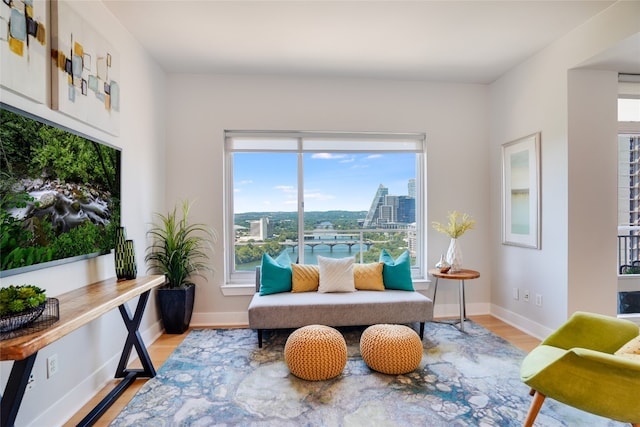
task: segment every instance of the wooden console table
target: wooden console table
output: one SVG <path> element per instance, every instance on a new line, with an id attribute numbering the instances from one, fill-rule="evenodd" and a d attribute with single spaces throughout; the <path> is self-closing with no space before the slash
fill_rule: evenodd
<path id="1" fill-rule="evenodd" d="M 128 332 L 115 377 L 124 379 L 78 424 L 84 426 L 93 424 L 134 380 L 140 377 L 149 378 L 154 377 L 156 373 L 138 330 L 151 290 L 163 284 L 165 277 L 159 275 L 140 277 L 132 280 L 118 281 L 114 278 L 94 283 L 72 291 L 56 296 L 59 301 L 59 321 L 46 329 L 18 337 L 0 341 L 0 360 L 14 360 L 13 366 L 1 400 L 0 427 L 13 427 L 37 354 L 39 350 L 69 334 L 117 307 L 120 312 Z M 134 346 L 144 369 L 129 369 L 125 368 Z M 133 317 L 125 303 L 138 296 L 140 297 Z"/>

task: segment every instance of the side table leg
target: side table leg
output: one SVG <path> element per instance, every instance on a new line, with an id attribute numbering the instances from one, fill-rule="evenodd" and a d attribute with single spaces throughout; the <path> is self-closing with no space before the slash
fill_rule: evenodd
<path id="1" fill-rule="evenodd" d="M 464 321 L 466 316 L 465 295 L 465 291 L 464 280 L 460 280 L 460 286 L 459 293 L 460 303 L 459 301 L 460 307 L 460 330 L 464 332 Z"/>
<path id="2" fill-rule="evenodd" d="M 433 301 L 434 308 L 435 308 L 436 298 L 437 291 L 438 285 L 438 280 L 439 280 L 436 276 L 435 284 L 434 284 Z"/>

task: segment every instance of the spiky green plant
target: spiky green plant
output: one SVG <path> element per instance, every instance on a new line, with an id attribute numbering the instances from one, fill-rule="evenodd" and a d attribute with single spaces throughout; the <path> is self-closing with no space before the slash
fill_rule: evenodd
<path id="1" fill-rule="evenodd" d="M 159 213 L 155 214 L 157 221 L 147 233 L 153 242 L 147 249 L 145 260 L 148 264 L 148 269 L 164 275 L 167 280 L 167 288 L 178 288 L 186 286 L 193 276 L 200 276 L 206 280 L 205 271 L 213 271 L 208 263 L 208 258 L 207 250 L 213 250 L 212 246 L 218 238 L 215 230 L 203 224 L 189 224 L 188 218 L 191 205 L 186 201 L 182 201 L 182 216 L 178 218 L 177 207 L 165 215 Z"/>

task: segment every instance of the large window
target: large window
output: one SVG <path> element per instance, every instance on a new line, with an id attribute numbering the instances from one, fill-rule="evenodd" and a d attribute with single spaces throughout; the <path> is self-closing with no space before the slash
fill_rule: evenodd
<path id="1" fill-rule="evenodd" d="M 294 262 L 316 265 L 318 256 L 338 258 L 353 256 L 361 263 L 377 261 L 382 247 L 396 257 L 407 249 L 411 253 L 413 277 L 423 277 L 425 252 L 422 201 L 424 197 L 424 134 L 397 134 L 227 131 L 225 136 L 226 156 L 226 201 L 227 213 L 225 233 L 228 248 L 226 262 L 227 283 L 248 283 L 265 252 L 274 257 L 286 249 Z"/>

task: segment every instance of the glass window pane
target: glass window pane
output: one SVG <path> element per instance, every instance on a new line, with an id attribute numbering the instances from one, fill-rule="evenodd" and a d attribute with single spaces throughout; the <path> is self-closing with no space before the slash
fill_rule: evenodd
<path id="1" fill-rule="evenodd" d="M 618 98 L 618 121 L 627 122 L 640 122 L 640 99 L 636 99 Z"/>
<path id="2" fill-rule="evenodd" d="M 255 267 L 260 265 L 262 254 L 266 252 L 275 257 L 286 248 L 293 250 L 292 246 L 297 242 L 297 154 L 287 153 L 233 153 L 233 200 L 235 236 L 235 271 L 255 271 Z M 291 260 L 295 262 L 295 256 Z"/>
<path id="3" fill-rule="evenodd" d="M 337 258 L 355 256 L 357 262 L 376 262 L 383 247 L 395 256 L 412 247 L 412 264 L 415 264 L 415 248 L 416 194 L 415 190 L 416 168 L 416 153 L 360 153 L 324 152 L 324 153 L 304 153 L 304 226 L 305 233 L 304 264 L 317 264 L 317 256 Z"/>

